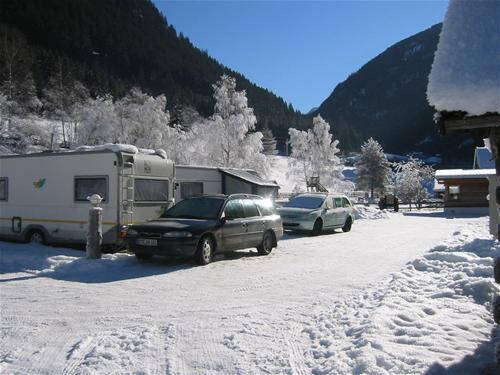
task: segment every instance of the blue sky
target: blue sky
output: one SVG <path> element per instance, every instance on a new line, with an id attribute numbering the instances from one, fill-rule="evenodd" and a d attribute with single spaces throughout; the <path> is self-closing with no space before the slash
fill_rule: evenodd
<path id="1" fill-rule="evenodd" d="M 358 1 L 222 1 L 152 0 L 166 17 L 168 22 L 190 39 L 195 46 L 204 50 L 223 64 L 241 73 L 258 85 L 270 90 L 303 112 L 307 112 L 327 98 L 337 84 L 341 82 L 367 62 L 393 44 L 443 20 L 448 0 Z"/>

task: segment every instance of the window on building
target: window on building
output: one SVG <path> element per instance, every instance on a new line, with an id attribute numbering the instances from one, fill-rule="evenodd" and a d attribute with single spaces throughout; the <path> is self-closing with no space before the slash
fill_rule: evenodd
<path id="1" fill-rule="evenodd" d="M 138 202 L 149 202 L 166 201 L 168 200 L 169 186 L 169 180 L 139 179 L 135 179 L 134 200 Z"/>
<path id="2" fill-rule="evenodd" d="M 103 198 L 103 202 L 107 202 L 107 177 L 75 177 L 74 182 L 74 196 L 75 201 L 83 201 L 88 202 L 88 197 L 94 194 L 98 194 Z"/>
<path id="3" fill-rule="evenodd" d="M 186 199 L 188 198 L 202 196 L 203 194 L 203 183 L 201 182 L 181 182 L 180 186 L 181 192 L 181 199 Z"/>
<path id="4" fill-rule="evenodd" d="M 7 201 L 8 199 L 8 178 L 0 177 L 0 201 Z"/>

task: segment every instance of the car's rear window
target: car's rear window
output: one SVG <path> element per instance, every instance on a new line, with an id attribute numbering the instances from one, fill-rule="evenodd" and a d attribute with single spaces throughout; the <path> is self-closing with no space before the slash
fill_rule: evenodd
<path id="1" fill-rule="evenodd" d="M 275 214 L 275 209 L 274 205 L 272 201 L 268 199 L 257 199 L 254 201 L 258 207 L 260 211 L 262 216 L 266 216 Z"/>
<path id="2" fill-rule="evenodd" d="M 299 196 L 292 199 L 287 203 L 283 206 L 285 207 L 296 208 L 300 208 L 313 209 L 321 207 L 324 201 L 325 197 L 321 196 L 316 197 L 314 196 Z"/>
<path id="3" fill-rule="evenodd" d="M 224 202 L 224 198 L 212 197 L 198 197 L 186 199 L 181 201 L 165 212 L 162 216 L 164 218 L 180 218 L 203 219 L 216 219 L 221 209 Z"/>
<path id="4" fill-rule="evenodd" d="M 342 199 L 343 203 L 343 207 L 351 207 L 351 205 L 349 201 L 347 200 L 349 199 L 343 198 Z"/>
<path id="5" fill-rule="evenodd" d="M 260 216 L 259 210 L 254 202 L 254 200 L 250 199 L 244 199 L 243 202 L 245 217 L 256 217 Z"/>

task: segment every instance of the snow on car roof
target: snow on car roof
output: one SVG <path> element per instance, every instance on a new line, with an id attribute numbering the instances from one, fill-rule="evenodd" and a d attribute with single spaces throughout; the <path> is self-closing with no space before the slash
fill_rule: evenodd
<path id="1" fill-rule="evenodd" d="M 500 1 L 474 1 L 450 0 L 430 75 L 427 91 L 428 102 L 439 111 L 462 111 L 470 115 L 477 116 L 489 113 L 500 113 Z"/>
<path id="2" fill-rule="evenodd" d="M 496 175 L 496 169 L 470 169 L 466 170 L 462 169 L 444 169 L 442 170 L 436 170 L 435 175 L 436 180 L 452 179 L 457 178 L 485 178 Z"/>

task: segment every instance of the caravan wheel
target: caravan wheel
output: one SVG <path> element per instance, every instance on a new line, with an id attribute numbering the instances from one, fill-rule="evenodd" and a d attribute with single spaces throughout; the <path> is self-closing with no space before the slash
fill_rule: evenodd
<path id="1" fill-rule="evenodd" d="M 27 235 L 27 242 L 35 244 L 45 244 L 45 238 L 43 232 L 42 232 L 39 230 L 31 230 Z"/>

